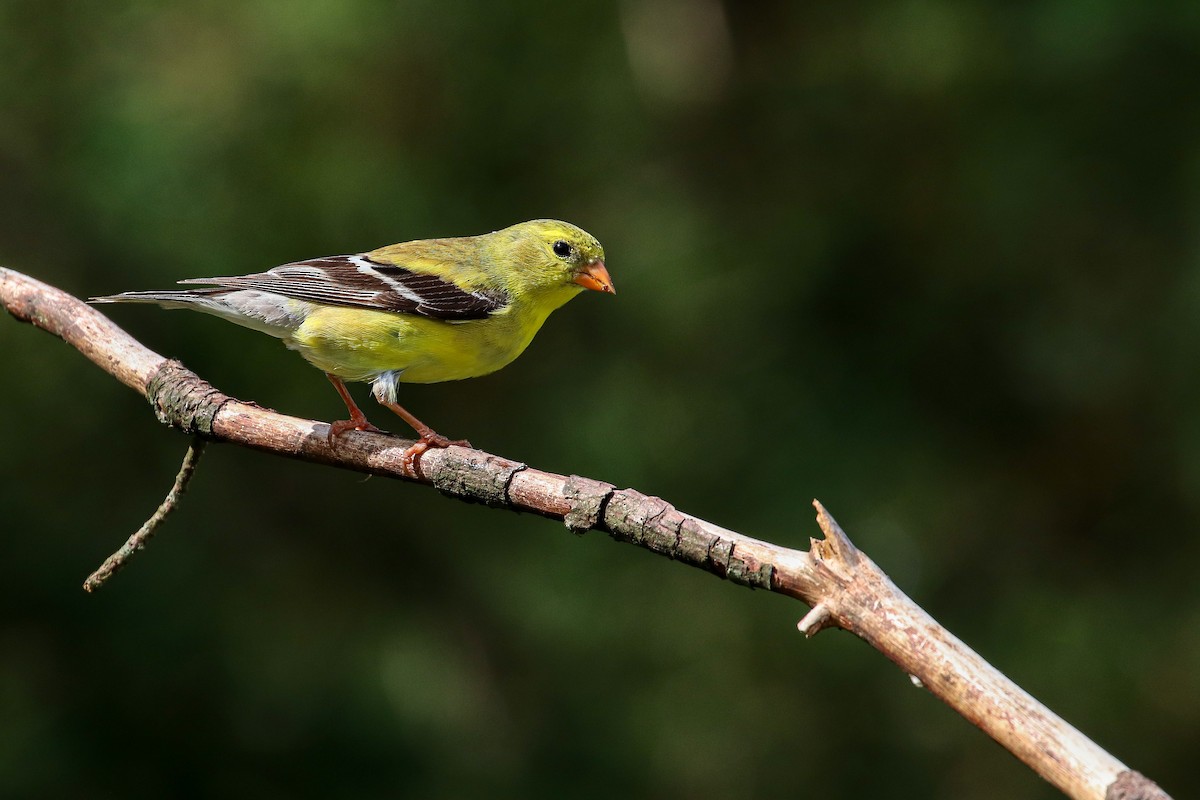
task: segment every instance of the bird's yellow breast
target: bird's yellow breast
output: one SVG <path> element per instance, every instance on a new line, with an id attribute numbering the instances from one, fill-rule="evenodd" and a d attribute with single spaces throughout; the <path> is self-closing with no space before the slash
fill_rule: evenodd
<path id="1" fill-rule="evenodd" d="M 344 307 L 309 305 L 303 324 L 284 342 L 316 367 L 349 381 L 367 381 L 389 371 L 400 371 L 399 381 L 411 383 L 430 383 L 478 377 L 502 368 L 522 353 L 556 305 L 544 309 L 511 307 L 483 319 L 458 322 L 449 322 L 413 315 Z"/>

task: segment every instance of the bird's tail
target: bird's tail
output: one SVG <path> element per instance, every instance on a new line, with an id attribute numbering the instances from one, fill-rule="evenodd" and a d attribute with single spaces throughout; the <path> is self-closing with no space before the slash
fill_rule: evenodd
<path id="1" fill-rule="evenodd" d="M 163 291 L 137 291 L 89 298 L 88 302 L 94 304 L 119 303 L 144 303 L 155 304 L 165 308 L 191 308 L 195 310 L 210 310 L 217 313 L 213 306 L 224 306 L 214 296 L 215 290 L 165 290 Z"/>
<path id="2" fill-rule="evenodd" d="M 303 315 L 299 310 L 292 308 L 287 298 L 263 292 L 215 287 L 184 290 L 138 291 L 89 298 L 89 302 L 94 304 L 117 303 L 140 303 L 151 304 L 170 309 L 185 308 L 214 315 L 248 328 L 286 339 L 303 321 Z"/>

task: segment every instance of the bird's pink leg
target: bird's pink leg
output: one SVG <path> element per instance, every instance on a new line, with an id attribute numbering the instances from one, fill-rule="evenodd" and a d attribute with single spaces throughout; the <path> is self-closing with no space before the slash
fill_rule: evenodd
<path id="1" fill-rule="evenodd" d="M 350 419 L 337 421 L 330 424 L 328 439 L 330 443 L 336 437 L 350 430 L 357 430 L 381 433 L 387 433 L 372 425 L 356 404 L 342 380 L 333 374 L 326 373 L 326 376 L 331 382 L 345 404 L 350 414 Z"/>
<path id="2" fill-rule="evenodd" d="M 399 416 L 417 432 L 419 438 L 417 442 L 407 449 L 403 455 L 404 465 L 411 470 L 416 471 L 416 460 L 427 450 L 431 448 L 443 448 L 452 446 L 473 447 L 468 440 L 451 440 L 435 431 L 398 404 L 379 400 L 380 404 L 384 406 Z"/>

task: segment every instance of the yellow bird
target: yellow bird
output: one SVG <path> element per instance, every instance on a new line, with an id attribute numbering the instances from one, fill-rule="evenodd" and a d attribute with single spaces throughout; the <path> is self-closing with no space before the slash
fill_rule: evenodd
<path id="1" fill-rule="evenodd" d="M 420 437 L 404 456 L 410 466 L 425 449 L 458 444 L 435 432 L 397 403 L 398 383 L 430 383 L 482 376 L 506 366 L 524 351 L 549 315 L 585 289 L 615 294 L 600 242 L 577 226 L 554 220 L 533 220 L 480 236 L 409 241 L 354 255 L 331 256 L 287 264 L 258 274 L 182 280 L 180 284 L 202 284 L 204 288 L 164 291 L 129 292 L 90 299 L 93 303 L 130 302 L 199 310 L 276 337 L 327 375 L 349 410 L 350 418 L 330 425 L 330 440 L 349 430 L 376 430 L 351 398 L 344 381 L 370 381 L 374 398 L 409 423 Z"/>

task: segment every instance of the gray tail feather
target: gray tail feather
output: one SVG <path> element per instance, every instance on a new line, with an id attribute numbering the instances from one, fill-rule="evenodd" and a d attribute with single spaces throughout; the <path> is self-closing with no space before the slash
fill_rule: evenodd
<path id="1" fill-rule="evenodd" d="M 138 291 L 90 298 L 89 303 L 139 303 L 154 304 L 167 309 L 185 308 L 214 315 L 245 327 L 260 331 L 279 338 L 286 338 L 304 322 L 303 314 L 288 309 L 288 301 L 279 296 L 251 291 L 232 291 L 226 288 L 214 287 L 188 290 Z"/>
<path id="2" fill-rule="evenodd" d="M 244 325 L 234 310 L 224 303 L 219 296 L 223 290 L 200 290 L 189 290 L 137 291 L 89 298 L 89 303 L 96 304 L 119 303 L 130 303 L 153 304 L 166 309 L 189 309 L 222 316 Z"/>
<path id="3" fill-rule="evenodd" d="M 152 303 L 172 307 L 181 307 L 198 303 L 202 304 L 211 297 L 212 292 L 201 290 L 166 290 L 162 291 L 148 291 L 126 292 L 113 295 L 93 297 L 89 298 L 88 302 L 94 304 L 130 302 L 135 303 Z"/>

